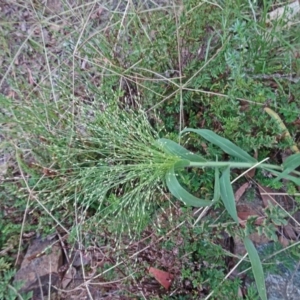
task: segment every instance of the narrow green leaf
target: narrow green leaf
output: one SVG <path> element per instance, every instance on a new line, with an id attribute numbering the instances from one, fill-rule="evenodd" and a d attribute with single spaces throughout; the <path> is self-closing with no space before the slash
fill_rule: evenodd
<path id="1" fill-rule="evenodd" d="M 181 186 L 176 177 L 175 169 L 176 169 L 178 164 L 183 164 L 181 163 L 185 161 L 180 161 L 177 163 L 167 172 L 166 177 L 166 184 L 169 190 L 172 195 L 186 204 L 186 205 L 196 207 L 201 207 L 208 206 L 212 204 L 212 202 L 207 200 L 203 200 L 194 196 L 187 191 Z"/>
<path id="2" fill-rule="evenodd" d="M 222 173 L 222 175 L 220 179 L 220 186 L 221 198 L 223 202 L 226 209 L 231 216 L 235 222 L 239 223 L 237 213 L 235 199 L 233 191 L 230 180 L 230 167 L 227 167 Z"/>
<path id="3" fill-rule="evenodd" d="M 297 154 L 294 154 L 288 157 L 283 163 L 284 169 L 289 168 L 293 168 L 293 170 L 298 167 L 300 166 L 300 153 L 295 153 Z"/>
<path id="4" fill-rule="evenodd" d="M 284 170 L 283 172 L 279 174 L 275 180 L 276 181 L 278 181 L 283 178 L 286 178 L 287 175 L 293 171 L 298 167 L 300 166 L 300 153 L 297 153 L 290 156 L 285 160 L 283 164 Z M 299 181 L 300 183 L 300 178 Z"/>
<path id="5" fill-rule="evenodd" d="M 247 237 L 245 237 L 243 241 L 249 257 L 251 263 L 252 269 L 254 276 L 258 292 L 262 300 L 267 300 L 265 281 L 262 265 L 258 254 L 256 249 L 251 240 Z"/>
<path id="6" fill-rule="evenodd" d="M 300 179 L 299 177 L 295 177 L 291 175 L 286 174 L 282 174 L 285 172 L 280 172 L 270 169 L 266 168 L 264 169 L 272 173 L 277 176 L 274 180 L 277 181 L 277 180 L 278 176 L 280 178 L 284 178 L 293 182 L 298 185 L 300 185 Z"/>
<path id="7" fill-rule="evenodd" d="M 171 140 L 163 138 L 159 139 L 156 141 L 162 146 L 164 150 L 171 154 L 175 155 L 183 159 L 186 159 L 193 162 L 205 162 L 206 160 L 201 156 L 193 153 L 177 143 Z"/>
<path id="8" fill-rule="evenodd" d="M 255 159 L 246 152 L 239 147 L 234 144 L 230 141 L 229 140 L 222 137 L 213 132 L 213 131 L 205 129 L 201 129 L 185 128 L 181 133 L 181 134 L 187 132 L 193 132 L 201 136 L 208 141 L 217 146 L 221 148 L 223 151 L 232 156 L 240 159 L 245 162 L 251 162 L 255 163 L 258 161 Z"/>
<path id="9" fill-rule="evenodd" d="M 214 191 L 214 196 L 213 201 L 215 202 L 219 201 L 221 192 L 220 189 L 220 181 L 219 172 L 219 168 L 215 168 L 215 174 Z"/>

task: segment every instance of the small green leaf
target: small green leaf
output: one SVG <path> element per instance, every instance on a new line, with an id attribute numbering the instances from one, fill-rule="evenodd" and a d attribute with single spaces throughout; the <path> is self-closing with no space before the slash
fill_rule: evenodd
<path id="1" fill-rule="evenodd" d="M 254 276 L 258 292 L 262 300 L 267 300 L 266 288 L 265 283 L 264 275 L 262 265 L 258 254 L 256 249 L 251 240 L 247 237 L 245 237 L 243 241 L 249 257 L 251 263 L 252 269 Z"/>
<path id="2" fill-rule="evenodd" d="M 223 202 L 226 209 L 236 223 L 239 223 L 237 213 L 235 199 L 233 191 L 230 180 L 230 167 L 228 166 L 222 173 L 222 175 L 220 179 L 220 186 L 221 198 Z"/>
<path id="3" fill-rule="evenodd" d="M 202 156 L 195 154 L 192 152 L 183 147 L 177 143 L 171 140 L 163 138 L 159 139 L 156 141 L 162 146 L 164 150 L 171 154 L 175 155 L 183 159 L 186 159 L 193 162 L 204 162 L 206 161 Z"/>
<path id="4" fill-rule="evenodd" d="M 297 153 L 290 156 L 285 160 L 283 164 L 284 170 L 283 172 L 279 174 L 275 180 L 275 181 L 279 181 L 280 179 L 285 178 L 287 179 L 286 176 L 293 171 L 298 167 L 300 166 L 300 153 Z"/>
<path id="5" fill-rule="evenodd" d="M 220 189 L 220 183 L 219 172 L 219 168 L 215 168 L 215 175 L 214 192 L 214 196 L 213 201 L 215 202 L 219 201 L 221 192 Z"/>
<path id="6" fill-rule="evenodd" d="M 212 204 L 212 202 L 207 200 L 203 200 L 194 196 L 187 191 L 181 186 L 176 177 L 175 169 L 177 169 L 179 164 L 183 165 L 184 160 L 178 162 L 167 172 L 166 177 L 166 184 L 171 194 L 175 197 L 183 202 L 187 205 L 195 207 L 201 207 L 208 206 Z M 189 165 L 188 163 L 187 166 Z"/>
<path id="7" fill-rule="evenodd" d="M 240 159 L 245 162 L 251 162 L 255 163 L 258 161 L 252 157 L 246 152 L 239 147 L 234 144 L 230 141 L 229 140 L 222 137 L 213 132 L 213 131 L 205 129 L 201 129 L 185 128 L 181 133 L 181 134 L 187 132 L 193 132 L 201 136 L 208 141 L 217 146 L 221 148 L 223 151 L 232 156 Z"/>

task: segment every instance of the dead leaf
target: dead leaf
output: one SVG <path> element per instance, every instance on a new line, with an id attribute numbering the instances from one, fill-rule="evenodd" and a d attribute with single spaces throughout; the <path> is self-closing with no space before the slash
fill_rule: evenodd
<path id="1" fill-rule="evenodd" d="M 11 90 L 10 89 L 7 95 L 7 97 L 11 99 L 15 99 L 16 93 L 15 91 Z"/>
<path id="2" fill-rule="evenodd" d="M 83 70 L 87 69 L 88 62 L 88 58 L 86 55 L 82 61 L 81 65 L 81 69 Z"/>
<path id="3" fill-rule="evenodd" d="M 244 245 L 244 244 L 243 240 L 239 237 L 234 237 L 234 254 L 241 256 L 243 256 L 247 251 Z"/>
<path id="4" fill-rule="evenodd" d="M 102 13 L 103 13 L 103 8 L 101 8 L 103 7 L 99 8 L 95 11 L 96 12 L 92 14 L 91 17 L 92 20 L 100 18 Z"/>
<path id="5" fill-rule="evenodd" d="M 54 170 L 47 168 L 43 167 L 43 173 L 46 177 L 47 176 L 53 177 L 57 175 L 57 172 Z"/>
<path id="6" fill-rule="evenodd" d="M 297 240 L 297 235 L 296 235 L 294 230 L 292 226 L 293 225 L 288 224 L 284 226 L 283 227 L 283 231 L 286 238 L 293 240 Z"/>
<path id="7" fill-rule="evenodd" d="M 150 267 L 149 269 L 149 273 L 153 275 L 156 280 L 166 289 L 168 290 L 174 278 L 174 276 L 170 273 L 154 268 Z"/>
<path id="8" fill-rule="evenodd" d="M 206 143 L 202 142 L 201 145 L 206 154 L 210 153 L 208 151 L 208 147 Z"/>
<path id="9" fill-rule="evenodd" d="M 256 219 L 254 224 L 257 225 L 262 225 L 263 223 L 264 217 L 260 217 L 256 214 L 252 214 L 251 212 L 238 212 L 237 215 L 238 213 L 238 217 L 240 220 L 240 225 L 245 226 L 246 223 L 248 218 L 251 217 L 257 217 L 257 219 Z"/>
<path id="10" fill-rule="evenodd" d="M 265 208 L 269 206 L 269 202 L 270 203 L 273 205 L 277 205 L 277 203 L 274 198 L 273 196 L 269 195 L 270 194 L 274 194 L 275 192 L 275 191 L 268 187 L 258 185 L 259 190 L 260 194 L 261 197 Z"/>
<path id="11" fill-rule="evenodd" d="M 58 14 L 61 12 L 62 8 L 62 1 L 58 0 L 47 0 L 46 3 L 46 11 L 47 13 Z"/>
<path id="12" fill-rule="evenodd" d="M 74 278 L 76 274 L 76 272 L 77 272 L 75 267 L 71 267 L 66 273 L 63 278 L 61 284 L 63 289 L 65 289 Z"/>
<path id="13" fill-rule="evenodd" d="M 279 239 L 278 239 L 281 244 L 284 248 L 288 246 L 289 246 L 290 242 L 289 241 L 286 237 L 282 236 L 280 236 Z"/>
<path id="14" fill-rule="evenodd" d="M 251 234 L 250 233 L 249 237 L 253 242 L 254 243 L 256 244 L 254 245 L 261 245 L 269 243 L 271 241 L 273 241 L 264 235 L 265 234 L 260 235 L 256 232 L 255 232 Z"/>
<path id="15" fill-rule="evenodd" d="M 238 298 L 242 299 L 244 295 L 243 294 L 241 287 L 238 288 L 238 294 L 237 292 Z"/>
<path id="16" fill-rule="evenodd" d="M 241 185 L 235 193 L 235 201 L 238 202 L 245 192 L 249 186 L 249 182 L 245 182 L 242 186 Z"/>
<path id="17" fill-rule="evenodd" d="M 240 225 L 245 226 L 246 223 L 248 218 L 251 217 L 257 217 L 256 221 L 255 222 L 256 225 L 261 225 L 263 222 L 264 218 L 263 216 L 259 216 L 256 211 L 250 208 L 249 206 L 245 205 L 238 205 L 237 208 L 237 214 L 239 219 Z"/>
<path id="18" fill-rule="evenodd" d="M 35 85 L 36 84 L 34 79 L 33 78 L 31 70 L 27 67 L 25 68 L 27 68 L 28 76 L 28 83 L 31 85 Z"/>

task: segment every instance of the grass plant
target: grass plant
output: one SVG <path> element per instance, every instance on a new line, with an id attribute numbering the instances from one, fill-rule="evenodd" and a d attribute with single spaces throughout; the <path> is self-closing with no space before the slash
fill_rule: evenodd
<path id="1" fill-rule="evenodd" d="M 300 106 L 299 23 L 289 26 L 285 17 L 269 22 L 268 13 L 284 3 L 264 0 L 253 3 L 248 1 L 187 1 L 118 2 L 111 8 L 110 3 L 61 1 L 57 7 L 44 7 L 34 2 L 22 1 L 17 4 L 9 0 L 1 12 L 3 19 L 0 39 L 6 50 L 0 56 L 3 77 L 0 81 L 1 153 L 5 162 L 0 208 L 13 208 L 22 221 L 14 222 L 14 216 L 0 220 L 0 226 L 5 235 L 0 238 L 0 251 L 16 248 L 19 238 L 18 232 L 34 230 L 46 234 L 60 228 L 69 235 L 69 240 L 88 245 L 93 237 L 103 231 L 117 250 L 129 247 L 128 240 L 134 244 L 153 224 L 152 235 L 161 235 L 162 247 L 168 248 L 168 238 L 176 240 L 177 230 L 190 230 L 182 235 L 193 236 L 178 247 L 182 257 L 194 258 L 188 253 L 197 253 L 197 260 L 206 259 L 213 270 L 197 277 L 187 261 L 182 262 L 182 278 L 192 281 L 191 295 L 198 299 L 202 284 L 207 293 L 203 298 L 220 297 L 237 289 L 238 283 L 223 280 L 227 276 L 223 265 L 216 266 L 204 251 L 218 241 L 213 237 L 225 231 L 244 240 L 260 297 L 266 299 L 262 268 L 256 250 L 248 236 L 250 225 L 244 230 L 239 226 L 232 184 L 253 168 L 257 169 L 256 179 L 280 186 L 289 181 L 289 190 L 295 191 L 299 184 L 299 114 Z M 111 268 L 110 277 L 120 264 L 116 263 L 98 271 L 100 278 Z M 296 152 L 283 161 L 279 156 L 288 148 Z M 209 207 L 211 214 L 218 214 L 218 224 L 209 216 L 203 218 Z M 124 272 L 136 272 L 134 263 Z M 203 214 L 194 216 L 193 206 Z M 270 179 L 262 177 L 265 172 L 275 177 Z M 130 261 L 139 255 L 126 254 Z M 194 240 L 202 238 L 206 243 L 201 244 Z M 13 261 L 6 257 L 4 266 Z M 11 8 L 21 13 L 11 15 Z M 8 40 L 9 32 L 14 39 Z M 162 223 L 161 215 L 167 216 Z M 220 213 L 225 208 L 227 214 Z"/>

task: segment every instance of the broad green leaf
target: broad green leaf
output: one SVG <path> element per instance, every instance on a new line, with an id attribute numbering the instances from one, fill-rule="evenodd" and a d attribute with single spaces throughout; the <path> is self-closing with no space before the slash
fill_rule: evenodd
<path id="1" fill-rule="evenodd" d="M 223 151 L 232 156 L 240 159 L 244 162 L 251 162 L 255 163 L 258 161 L 252 157 L 246 152 L 239 147 L 234 144 L 230 141 L 229 140 L 222 137 L 213 132 L 213 131 L 205 129 L 201 129 L 185 128 L 181 133 L 181 134 L 187 132 L 193 132 L 201 136 L 208 141 L 217 146 L 221 148 Z"/>
<path id="2" fill-rule="evenodd" d="M 220 179 L 220 186 L 221 198 L 223 202 L 226 209 L 231 216 L 235 222 L 239 223 L 237 213 L 235 199 L 233 191 L 230 180 L 230 167 L 228 166 L 222 173 L 222 175 Z"/>
<path id="3" fill-rule="evenodd" d="M 182 187 L 178 181 L 176 176 L 175 169 L 177 169 L 177 165 L 179 164 L 183 165 L 185 161 L 183 160 L 176 163 L 175 163 L 173 167 L 167 172 L 166 177 L 166 184 L 171 194 L 175 197 L 183 202 L 187 205 L 195 207 L 202 207 L 211 205 L 212 203 L 211 201 L 205 200 L 198 198 L 191 194 Z M 187 166 L 189 165 L 187 160 Z"/>
<path id="4" fill-rule="evenodd" d="M 220 192 L 221 194 L 220 187 L 220 183 L 219 172 L 219 168 L 215 168 L 215 174 L 214 191 L 214 196 L 213 201 L 215 202 L 219 201 L 220 197 Z"/>
<path id="5" fill-rule="evenodd" d="M 298 167 L 300 166 L 300 153 L 297 153 L 290 156 L 285 160 L 283 164 L 284 170 L 275 180 L 276 181 L 277 181 L 283 178 L 286 178 L 287 175 L 293 171 Z"/>
<path id="6" fill-rule="evenodd" d="M 256 249 L 251 240 L 247 237 L 245 237 L 243 241 L 246 249 L 247 250 L 250 261 L 251 262 L 252 270 L 255 280 L 258 292 L 262 300 L 267 300 L 265 281 L 262 265 L 258 254 Z"/>
<path id="7" fill-rule="evenodd" d="M 204 162 L 206 161 L 202 156 L 195 154 L 192 152 L 183 147 L 177 143 L 171 140 L 163 138 L 159 139 L 157 141 L 163 148 L 165 150 L 169 153 L 177 156 L 183 159 L 186 159 L 193 162 Z"/>

